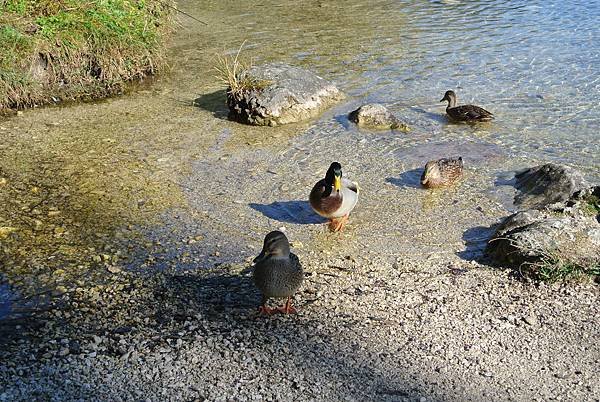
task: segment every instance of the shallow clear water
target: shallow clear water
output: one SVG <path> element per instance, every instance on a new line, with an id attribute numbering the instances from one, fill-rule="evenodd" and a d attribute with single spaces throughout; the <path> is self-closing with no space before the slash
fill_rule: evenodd
<path id="1" fill-rule="evenodd" d="M 182 15 L 169 49 L 172 70 L 128 95 L 100 102 L 29 110 L 16 117 L 0 121 L 0 175 L 8 180 L 0 188 L 0 226 L 16 228 L 6 249 L 5 273 L 11 286 L 35 288 L 87 280 L 89 272 L 106 272 L 106 253 L 134 267 L 197 268 L 225 262 L 239 262 L 256 254 L 267 231 L 285 226 L 290 239 L 305 244 L 299 253 L 325 252 L 344 258 L 361 253 L 388 259 L 404 256 L 472 259 L 480 255 L 491 226 L 510 212 L 506 207 L 513 190 L 496 182 L 506 182 L 512 170 L 550 161 L 567 163 L 583 171 L 591 181 L 600 181 L 598 128 L 600 121 L 600 33 L 596 26 L 600 10 L 593 2 L 465 1 L 344 1 L 217 2 L 180 0 L 177 7 L 207 22 L 206 26 Z M 303 66 L 336 83 L 349 97 L 310 122 L 280 127 L 251 127 L 228 121 L 223 84 L 214 78 L 215 55 L 233 53 L 246 41 L 242 55 L 256 64 L 275 60 Z M 344 234 L 329 234 L 307 206 L 308 192 L 334 159 L 343 163 L 345 177 L 358 181 L 363 191 Z M 422 190 L 417 183 L 425 162 L 434 158 L 462 155 L 467 166 L 464 183 L 443 193 Z M 358 129 L 345 118 L 356 106 L 373 101 L 384 103 L 412 127 L 411 133 L 379 132 Z M 474 103 L 494 112 L 497 120 L 486 125 L 449 124 L 441 98 L 447 89 L 455 89 L 461 103 Z"/>
<path id="2" fill-rule="evenodd" d="M 600 141 L 598 130 L 600 119 L 600 30 L 597 26 L 600 19 L 600 3 L 571 1 L 409 1 L 329 2 L 311 1 L 299 7 L 294 1 L 241 5 L 236 2 L 222 2 L 219 6 L 203 2 L 182 2 L 181 7 L 194 15 L 209 21 L 209 29 L 195 24 L 191 36 L 208 34 L 212 44 L 233 51 L 246 39 L 246 54 L 258 61 L 276 59 L 306 66 L 332 80 L 359 102 L 375 101 L 387 104 L 421 130 L 433 137 L 456 138 L 475 136 L 497 144 L 512 155 L 573 164 L 599 179 Z M 474 129 L 458 125 L 448 125 L 444 118 L 444 106 L 439 101 L 447 89 L 455 89 L 461 103 L 473 103 L 491 110 L 497 117 L 495 124 Z"/>

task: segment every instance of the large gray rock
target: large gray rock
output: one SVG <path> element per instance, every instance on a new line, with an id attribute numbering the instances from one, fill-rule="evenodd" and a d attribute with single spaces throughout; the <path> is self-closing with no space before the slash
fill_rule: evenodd
<path id="1" fill-rule="evenodd" d="M 598 203 L 600 199 L 600 185 L 581 190 L 572 195 L 566 202 L 560 203 L 561 209 L 556 209 L 559 204 L 553 202 L 552 209 L 532 209 L 518 212 L 506 218 L 497 228 L 495 233 L 489 241 L 485 252 L 496 264 L 516 268 L 529 267 L 549 261 L 558 259 L 566 264 L 576 264 L 582 266 L 597 266 L 600 262 L 600 207 Z"/>
<path id="2" fill-rule="evenodd" d="M 406 132 L 410 130 L 408 126 L 402 122 L 384 106 L 380 104 L 366 104 L 351 112 L 348 116 L 349 120 L 360 126 L 373 129 L 389 129 L 398 130 Z"/>
<path id="3" fill-rule="evenodd" d="M 537 209 L 549 207 L 566 202 L 573 194 L 587 187 L 587 184 L 581 173 L 574 169 L 567 166 L 548 163 L 548 164 L 537 166 L 520 171 L 515 176 L 516 181 L 515 186 L 519 191 L 515 197 L 514 204 L 524 209 L 533 208 Z"/>
<path id="4" fill-rule="evenodd" d="M 253 67 L 244 73 L 241 79 L 252 84 L 249 88 L 237 91 L 228 90 L 227 97 L 231 118 L 247 124 L 273 126 L 297 122 L 312 118 L 331 105 L 344 98 L 344 94 L 333 85 L 324 79 L 306 70 L 282 63 L 272 63 Z"/>

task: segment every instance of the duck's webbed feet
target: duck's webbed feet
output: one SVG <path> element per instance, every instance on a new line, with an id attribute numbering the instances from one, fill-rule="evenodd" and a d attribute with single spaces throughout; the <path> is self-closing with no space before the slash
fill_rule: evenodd
<path id="1" fill-rule="evenodd" d="M 291 297 L 288 297 L 286 302 L 284 306 L 278 307 L 274 310 L 283 314 L 296 314 L 297 310 L 291 305 Z"/>
<path id="2" fill-rule="evenodd" d="M 330 221 L 329 225 L 329 229 L 333 232 L 337 232 L 343 230 L 346 224 L 349 220 L 349 214 L 347 214 L 342 217 L 338 218 L 332 218 Z"/>

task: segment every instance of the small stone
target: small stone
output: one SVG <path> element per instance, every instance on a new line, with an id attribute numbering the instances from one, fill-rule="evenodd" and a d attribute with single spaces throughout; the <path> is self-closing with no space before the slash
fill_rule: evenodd
<path id="1" fill-rule="evenodd" d="M 12 233 L 17 231 L 17 228 L 5 226 L 1 227 L 0 228 L 0 239 L 5 239 Z"/>
<path id="2" fill-rule="evenodd" d="M 522 320 L 527 324 L 531 326 L 536 326 L 538 323 L 538 321 L 536 316 L 532 314 L 530 314 L 530 315 L 522 317 Z"/>
<path id="3" fill-rule="evenodd" d="M 348 115 L 349 120 L 357 124 L 357 125 L 373 129 L 388 129 L 404 131 L 405 132 L 410 131 L 409 127 L 403 123 L 392 113 L 384 106 L 380 104 L 366 104 L 355 110 Z"/>
<path id="4" fill-rule="evenodd" d="M 107 268 L 107 269 L 110 273 L 115 274 L 120 273 L 122 271 L 120 267 L 112 265 L 109 265 Z"/>

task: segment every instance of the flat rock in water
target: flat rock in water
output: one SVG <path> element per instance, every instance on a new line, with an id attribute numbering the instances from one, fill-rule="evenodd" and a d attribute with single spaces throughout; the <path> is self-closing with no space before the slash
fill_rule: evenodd
<path id="1" fill-rule="evenodd" d="M 566 201 L 575 193 L 587 187 L 586 182 L 581 173 L 574 169 L 567 166 L 550 163 L 537 166 L 520 171 L 515 176 L 516 181 L 515 186 L 519 191 L 514 200 L 514 204 L 524 209 L 532 208 L 539 209 L 552 206 L 553 204 L 562 203 Z"/>
<path id="2" fill-rule="evenodd" d="M 259 125 L 274 126 L 302 121 L 316 116 L 326 108 L 345 97 L 343 93 L 331 83 L 309 71 L 282 63 L 272 63 L 253 67 L 244 73 L 242 79 L 250 83 L 250 87 L 236 92 L 228 90 L 227 96 L 230 113 L 230 117 L 235 120 L 252 125 Z"/>
<path id="3" fill-rule="evenodd" d="M 410 130 L 408 126 L 399 119 L 384 106 L 380 104 L 368 104 L 360 107 L 349 114 L 349 120 L 363 127 L 375 129 L 387 129 L 400 130 L 406 132 Z"/>

